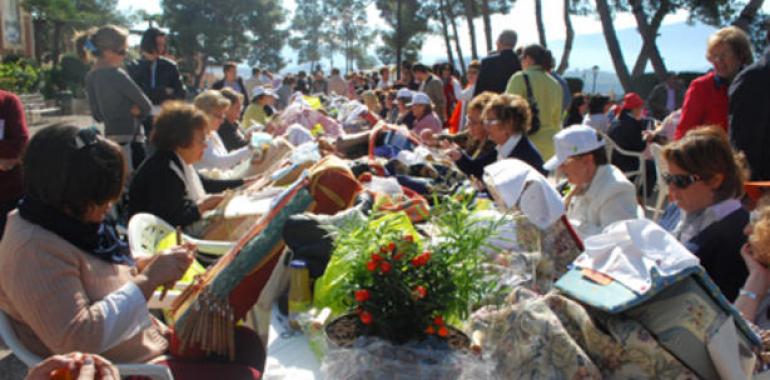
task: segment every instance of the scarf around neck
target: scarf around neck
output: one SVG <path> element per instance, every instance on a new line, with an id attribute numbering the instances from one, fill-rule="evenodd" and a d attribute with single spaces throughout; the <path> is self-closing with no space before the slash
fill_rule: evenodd
<path id="1" fill-rule="evenodd" d="M 38 225 L 54 233 L 85 252 L 97 258 L 110 263 L 123 265 L 134 266 L 135 262 L 131 255 L 128 244 L 119 238 L 112 224 L 105 221 L 101 223 L 85 223 L 54 208 L 31 196 L 25 196 L 20 202 L 18 208 L 20 216 L 30 222 Z"/>

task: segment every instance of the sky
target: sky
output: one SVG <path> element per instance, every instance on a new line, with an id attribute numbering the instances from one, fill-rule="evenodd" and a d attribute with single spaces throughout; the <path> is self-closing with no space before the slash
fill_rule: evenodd
<path id="1" fill-rule="evenodd" d="M 709 66 L 704 57 L 705 53 L 705 38 L 716 29 L 702 25 L 691 25 L 685 24 L 688 14 L 685 10 L 665 17 L 659 40 L 659 48 L 670 69 L 678 71 L 687 70 L 701 70 Z M 597 16 L 572 16 L 571 20 L 576 34 L 575 42 L 570 59 L 570 70 L 586 70 L 596 64 L 603 70 L 611 71 L 612 66 L 611 59 L 601 36 L 602 28 Z M 538 42 L 535 20 L 534 0 L 518 0 L 508 15 L 493 15 L 492 20 L 493 40 L 502 29 L 515 29 L 519 36 L 519 46 Z M 561 54 L 566 33 L 563 21 L 563 0 L 543 0 L 543 16 L 548 44 L 557 59 Z M 636 55 L 641 47 L 641 38 L 635 30 L 636 24 L 632 14 L 628 13 L 616 14 L 614 21 L 628 66 L 633 66 Z M 421 51 L 421 61 L 430 64 L 446 59 L 446 50 L 442 34 L 430 35 L 426 40 Z M 152 13 L 160 13 L 159 0 L 144 0 L 140 2 L 133 0 L 119 0 L 119 9 L 143 9 Z M 464 18 L 457 20 L 464 55 L 470 56 L 470 41 L 467 23 Z M 486 48 L 482 22 L 479 17 L 475 22 L 479 55 L 484 57 Z M 380 17 L 377 8 L 372 3 L 367 10 L 372 27 L 385 29 L 386 25 Z M 283 54 L 287 63 L 287 70 L 293 71 L 298 69 L 295 56 L 290 48 L 285 48 Z M 283 1 L 285 8 L 291 12 L 294 8 L 294 0 Z M 762 7 L 765 12 L 770 13 L 770 2 L 766 1 Z M 342 58 L 335 58 L 337 66 L 342 63 Z M 328 61 L 323 65 L 328 66 Z"/>

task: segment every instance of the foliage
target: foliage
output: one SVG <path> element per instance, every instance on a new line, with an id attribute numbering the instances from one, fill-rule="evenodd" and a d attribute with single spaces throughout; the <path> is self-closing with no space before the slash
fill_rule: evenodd
<path id="1" fill-rule="evenodd" d="M 18 94 L 36 92 L 40 84 L 41 74 L 40 69 L 26 60 L 21 59 L 14 61 L 10 60 L 0 63 L 0 89 L 6 90 Z"/>
<path id="2" fill-rule="evenodd" d="M 66 90 L 70 92 L 77 98 L 85 98 L 85 77 L 91 66 L 83 62 L 80 58 L 75 55 L 68 54 L 62 57 L 59 66 L 53 67 L 45 71 L 45 85 L 44 94 L 49 98 L 54 96 L 57 92 Z"/>
<path id="3" fill-rule="evenodd" d="M 391 29 L 382 31 L 380 35 L 384 46 L 377 49 L 378 58 L 385 64 L 396 64 L 396 46 L 402 46 L 402 59 L 417 61 L 425 36 L 428 31 L 428 22 L 429 16 L 426 12 L 422 2 L 415 0 L 399 0 L 401 4 L 400 21 L 401 19 L 400 34 L 397 32 L 398 24 L 397 5 L 398 1 L 386 0 L 376 0 L 376 4 L 382 18 Z"/>
<path id="4" fill-rule="evenodd" d="M 320 61 L 322 45 L 321 42 L 322 35 L 326 35 L 333 31 L 327 31 L 324 34 L 319 32 L 325 24 L 325 13 L 323 7 L 327 6 L 323 1 L 317 0 L 297 0 L 293 18 L 291 24 L 291 32 L 292 36 L 289 40 L 289 44 L 297 53 L 297 64 L 310 63 L 313 68 L 316 62 Z"/>
<path id="5" fill-rule="evenodd" d="M 768 42 L 770 39 L 770 15 L 764 13 L 760 13 L 755 21 L 751 25 L 749 34 L 754 48 L 755 58 L 761 57 L 768 46 Z"/>

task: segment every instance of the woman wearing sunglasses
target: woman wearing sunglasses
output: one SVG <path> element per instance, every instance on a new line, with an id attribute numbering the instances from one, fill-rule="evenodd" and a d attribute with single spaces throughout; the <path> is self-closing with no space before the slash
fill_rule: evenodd
<path id="1" fill-rule="evenodd" d="M 736 159 L 723 130 L 717 127 L 703 127 L 689 131 L 683 138 L 664 147 L 663 154 L 668 168 L 662 178 L 668 186 L 670 197 L 682 213 L 680 219 L 671 232 L 693 253 L 699 257 L 701 264 L 729 300 L 734 300 L 747 275 L 747 271 L 741 259 L 740 250 L 746 240 L 743 230 L 749 220 L 749 214 L 739 200 L 743 193 L 744 172 Z"/>
<path id="2" fill-rule="evenodd" d="M 144 158 L 143 146 L 145 138 L 141 122 L 151 111 L 152 103 L 138 86 L 122 68 L 128 46 L 127 45 L 128 31 L 112 25 L 106 25 L 78 37 L 77 44 L 82 57 L 92 56 L 97 58 L 93 68 L 86 76 L 86 90 L 94 120 L 105 123 L 105 137 L 119 144 L 129 166 L 136 169 Z"/>
<path id="3" fill-rule="evenodd" d="M 217 90 L 207 90 L 198 95 L 194 100 L 195 107 L 205 113 L 208 118 L 206 133 L 206 138 L 207 146 L 200 161 L 195 164 L 195 168 L 199 170 L 203 169 L 210 170 L 216 169 L 224 171 L 232 169 L 245 160 L 252 158 L 253 149 L 250 144 L 232 151 L 228 151 L 218 133 L 218 131 L 224 122 L 231 102 Z"/>

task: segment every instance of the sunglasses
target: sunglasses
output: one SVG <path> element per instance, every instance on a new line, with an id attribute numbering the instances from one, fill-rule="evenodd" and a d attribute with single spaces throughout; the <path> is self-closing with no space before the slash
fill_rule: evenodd
<path id="1" fill-rule="evenodd" d="M 675 186 L 680 189 L 685 189 L 697 181 L 701 179 L 698 175 L 684 174 L 671 174 L 667 173 L 663 174 L 662 178 L 666 185 L 671 185 Z"/>

